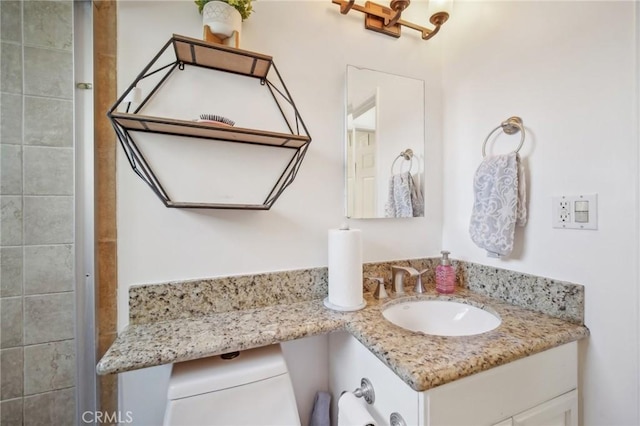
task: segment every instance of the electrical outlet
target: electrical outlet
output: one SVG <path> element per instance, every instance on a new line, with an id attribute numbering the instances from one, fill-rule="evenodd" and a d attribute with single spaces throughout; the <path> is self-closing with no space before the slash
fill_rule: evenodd
<path id="1" fill-rule="evenodd" d="M 559 203 L 558 210 L 556 214 L 556 217 L 559 222 L 563 224 L 570 223 L 571 221 L 571 213 L 569 203 L 564 197 L 560 197 L 562 198 L 557 202 Z"/>
<path id="2" fill-rule="evenodd" d="M 570 196 L 565 195 L 561 196 L 552 197 L 552 224 L 553 228 L 566 229 L 584 229 L 597 230 L 597 194 L 583 194 Z"/>

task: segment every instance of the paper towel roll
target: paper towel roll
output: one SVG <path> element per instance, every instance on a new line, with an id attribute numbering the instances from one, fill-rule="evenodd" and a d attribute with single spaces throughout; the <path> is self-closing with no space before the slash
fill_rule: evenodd
<path id="1" fill-rule="evenodd" d="M 357 229 L 335 229 L 329 230 L 328 239 L 328 303 L 324 304 L 333 309 L 342 310 L 355 310 L 364 308 L 362 272 L 362 252 L 361 231 Z"/>
<path id="2" fill-rule="evenodd" d="M 351 392 L 344 392 L 340 397 L 338 403 L 338 426 L 362 426 L 371 425 L 376 426 L 376 423 L 374 419 L 360 400 Z"/>

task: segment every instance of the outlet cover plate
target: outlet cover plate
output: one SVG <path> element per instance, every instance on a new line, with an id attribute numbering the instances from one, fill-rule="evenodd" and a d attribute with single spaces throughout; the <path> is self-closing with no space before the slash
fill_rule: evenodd
<path id="1" fill-rule="evenodd" d="M 597 194 L 581 194 L 579 195 L 564 195 L 552 197 L 552 228 L 563 229 L 597 230 Z"/>

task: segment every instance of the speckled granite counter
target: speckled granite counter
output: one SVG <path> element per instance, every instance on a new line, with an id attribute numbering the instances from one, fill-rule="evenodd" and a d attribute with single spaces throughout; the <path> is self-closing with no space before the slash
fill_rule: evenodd
<path id="1" fill-rule="evenodd" d="M 139 323 L 134 323 L 122 332 L 96 368 L 99 374 L 117 373 L 147 367 L 194 359 L 281 342 L 341 330 L 351 333 L 410 386 L 418 392 L 588 336 L 590 331 L 579 321 L 558 318 L 491 298 L 461 287 L 453 296 L 438 296 L 432 290 L 425 295 L 394 298 L 379 301 L 366 294 L 367 307 L 357 312 L 336 312 L 326 309 L 319 299 L 190 317 Z M 381 311 L 384 305 L 406 299 L 435 297 L 443 299 L 462 299 L 477 306 L 486 305 L 500 315 L 503 323 L 494 330 L 480 335 L 461 337 L 440 337 L 407 331 L 384 320 Z"/>

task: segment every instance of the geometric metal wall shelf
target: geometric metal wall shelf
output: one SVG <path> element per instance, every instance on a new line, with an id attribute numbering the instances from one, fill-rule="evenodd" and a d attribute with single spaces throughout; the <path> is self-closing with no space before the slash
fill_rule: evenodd
<path id="1" fill-rule="evenodd" d="M 166 207 L 183 208 L 240 209 L 268 210 L 288 186 L 293 182 L 305 156 L 311 138 L 294 102 L 271 57 L 264 55 L 174 34 L 119 98 L 107 114 L 132 169 L 153 191 L 162 201 Z M 206 140 L 280 148 L 291 151 L 291 157 L 281 171 L 273 187 L 259 202 L 247 204 L 199 201 L 181 201 L 178 194 L 169 194 L 150 163 L 136 139 L 137 134 L 169 135 Z M 260 86 L 266 86 L 288 130 L 286 133 L 238 127 L 220 126 L 191 120 L 161 117 L 142 114 L 145 108 L 172 75 L 184 71 L 186 67 L 197 67 L 234 74 L 258 80 Z M 133 98 L 141 82 L 152 80 L 150 88 L 143 99 L 135 101 Z M 175 149 L 181 149 L 178 143 Z"/>

